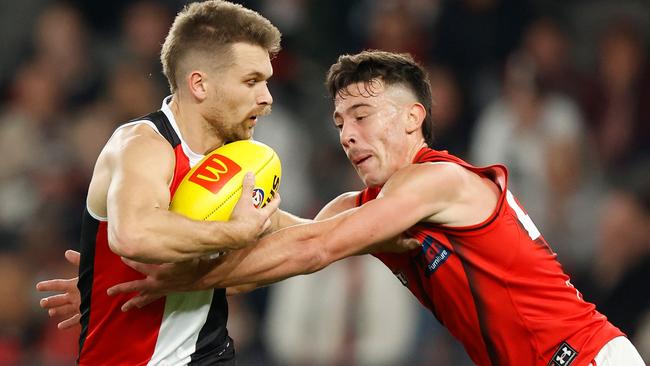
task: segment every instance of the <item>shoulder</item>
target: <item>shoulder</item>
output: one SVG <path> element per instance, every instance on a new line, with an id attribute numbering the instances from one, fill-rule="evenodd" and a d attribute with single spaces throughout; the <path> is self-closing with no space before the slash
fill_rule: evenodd
<path id="1" fill-rule="evenodd" d="M 146 123 L 139 123 L 122 127 L 117 129 L 110 138 L 99 157 L 106 160 L 110 163 L 138 163 L 138 161 L 163 163 L 172 162 L 175 160 L 173 149 L 166 139 L 159 134 L 153 127 Z"/>
<path id="2" fill-rule="evenodd" d="M 323 208 L 316 217 L 316 220 L 322 220 L 336 215 L 347 210 L 357 207 L 357 198 L 360 193 L 359 191 L 350 191 L 342 194 L 335 198 L 326 205 Z"/>
<path id="3" fill-rule="evenodd" d="M 468 175 L 474 174 L 458 164 L 451 162 L 426 162 L 428 163 L 412 164 L 401 169 L 394 174 L 387 182 L 381 191 L 380 196 L 391 192 L 400 191 L 417 193 L 433 187 L 439 193 L 450 193 L 461 190 L 463 185 L 467 183 Z"/>
<path id="4" fill-rule="evenodd" d="M 396 207 L 403 212 L 408 212 L 421 220 L 444 224 L 455 221 L 460 217 L 458 213 L 460 208 L 468 207 L 471 212 L 472 196 L 479 190 L 480 180 L 476 174 L 457 164 L 456 163 L 428 163 L 414 164 L 404 168 L 393 175 L 383 188 L 378 197 L 389 200 L 391 206 Z"/>

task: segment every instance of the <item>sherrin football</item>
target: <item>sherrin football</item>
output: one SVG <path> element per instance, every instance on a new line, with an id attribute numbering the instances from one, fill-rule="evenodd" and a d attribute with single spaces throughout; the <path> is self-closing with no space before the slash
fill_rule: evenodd
<path id="1" fill-rule="evenodd" d="M 281 162 L 274 150 L 265 144 L 251 140 L 243 140 L 227 144 L 208 154 L 188 172 L 181 182 L 171 200 L 170 210 L 196 220 L 224 221 L 228 220 L 235 205 L 241 196 L 243 177 L 249 170 L 255 174 L 255 188 L 253 194 L 255 207 L 262 207 L 268 203 L 278 191 L 281 177 Z"/>

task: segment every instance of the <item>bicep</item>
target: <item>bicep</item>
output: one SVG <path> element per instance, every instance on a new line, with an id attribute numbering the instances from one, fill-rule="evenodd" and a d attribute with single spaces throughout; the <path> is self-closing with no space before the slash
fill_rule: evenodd
<path id="1" fill-rule="evenodd" d="M 174 162 L 174 157 L 172 149 L 167 143 L 157 136 L 147 135 L 125 136 L 124 141 L 118 142 L 111 153 L 111 168 L 112 175 L 107 194 L 107 214 L 109 218 L 109 223 L 118 220 L 131 220 L 141 215 L 143 210 L 150 209 L 168 209 L 170 200 L 169 185 L 173 172 Z"/>
<path id="2" fill-rule="evenodd" d="M 398 236 L 423 218 L 423 214 L 417 214 L 417 200 L 409 197 L 385 196 L 369 202 L 360 207 L 346 211 L 332 218 L 339 221 L 326 236 L 324 248 L 325 255 L 333 261 L 349 256 L 372 252 L 375 246 L 381 244 Z"/>
<path id="3" fill-rule="evenodd" d="M 356 203 L 357 197 L 360 192 L 356 191 L 351 192 L 347 192 L 340 195 L 331 201 L 322 208 L 316 216 L 315 219 L 317 221 L 321 221 L 332 217 L 348 210 L 356 207 Z"/>
<path id="4" fill-rule="evenodd" d="M 386 242 L 393 240 L 402 233 L 419 222 L 424 221 L 434 222 L 437 216 L 446 211 L 454 202 L 461 177 L 457 174 L 458 168 L 454 166 L 428 166 L 420 165 L 410 167 L 401 172 L 396 173 L 383 188 L 378 198 L 374 199 L 355 209 L 346 211 L 339 215 L 338 222 L 326 236 L 326 256 L 330 256 L 335 260 L 351 255 L 362 254 L 372 252 L 380 245 L 385 248 Z"/>

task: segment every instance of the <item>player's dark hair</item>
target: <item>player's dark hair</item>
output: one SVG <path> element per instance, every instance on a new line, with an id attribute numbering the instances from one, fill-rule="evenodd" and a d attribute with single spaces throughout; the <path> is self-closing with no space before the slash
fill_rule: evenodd
<path id="1" fill-rule="evenodd" d="M 211 63 L 227 58 L 229 54 L 229 46 L 237 42 L 242 42 L 259 46 L 267 50 L 272 57 L 280 51 L 281 32 L 271 22 L 259 14 L 238 4 L 217 0 L 209 1 L 192 3 L 184 7 L 182 11 L 178 13 L 163 44 L 160 58 L 163 68 L 163 72 L 169 83 L 171 91 L 176 91 L 183 61 L 190 58 L 190 54 L 202 54 L 200 58 Z"/>
<path id="2" fill-rule="evenodd" d="M 422 131 L 426 142 L 429 146 L 433 146 L 433 123 L 431 115 L 432 101 L 430 84 L 426 72 L 409 54 L 400 54 L 376 50 L 367 50 L 357 54 L 340 56 L 335 64 L 331 66 L 327 74 L 325 83 L 330 95 L 334 99 L 337 95 L 342 96 L 346 93 L 346 88 L 350 85 L 362 82 L 366 85 L 365 91 L 373 95 L 372 82 L 379 79 L 387 86 L 399 84 L 408 87 L 415 95 L 419 102 L 425 107 L 426 115 L 422 125 Z"/>

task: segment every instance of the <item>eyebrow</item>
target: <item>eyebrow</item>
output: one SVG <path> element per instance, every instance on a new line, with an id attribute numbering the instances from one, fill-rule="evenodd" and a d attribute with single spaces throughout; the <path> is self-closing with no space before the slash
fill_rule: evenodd
<path id="1" fill-rule="evenodd" d="M 343 113 L 347 113 L 352 111 L 361 107 L 375 107 L 372 104 L 363 102 L 359 102 L 347 108 Z M 341 115 L 342 114 L 336 111 L 333 114 L 333 119 L 335 119 Z"/>
<path id="2" fill-rule="evenodd" d="M 267 80 L 268 79 L 272 76 L 272 73 L 269 75 L 268 76 L 258 71 L 252 71 L 244 75 L 244 78 L 247 79 L 251 78 Z"/>

